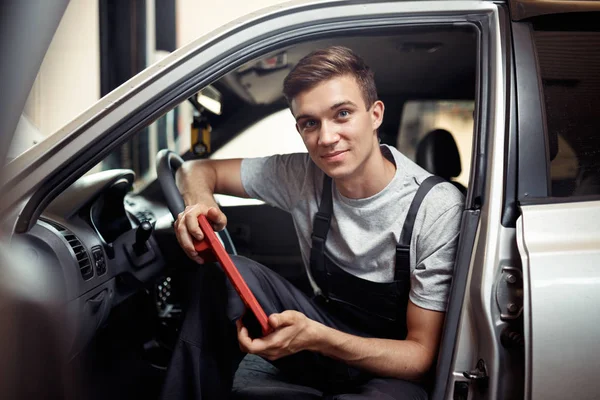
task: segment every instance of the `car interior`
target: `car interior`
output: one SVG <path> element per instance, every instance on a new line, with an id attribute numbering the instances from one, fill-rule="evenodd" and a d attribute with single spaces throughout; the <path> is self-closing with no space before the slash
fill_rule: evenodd
<path id="1" fill-rule="evenodd" d="M 65 307 L 74 324 L 68 331 L 72 376 L 82 380 L 77 385 L 87 398 L 157 398 L 193 285 L 195 271 L 200 267 L 187 258 L 179 247 L 172 229 L 172 218 L 158 181 L 148 140 L 149 133 L 159 136 L 155 148 L 168 148 L 189 159 L 210 157 L 248 129 L 287 107 L 281 93 L 283 79 L 298 60 L 313 50 L 333 45 L 348 46 L 361 55 L 374 71 L 379 95 L 385 106 L 385 117 L 379 133 L 381 143 L 396 146 L 424 168 L 452 182 L 466 195 L 468 188 L 478 76 L 478 35 L 472 27 L 457 26 L 411 27 L 361 36 L 334 36 L 281 48 L 243 65 L 222 77 L 139 133 L 54 199 L 31 230 L 22 236 L 26 243 L 58 266 L 55 272 L 64 281 Z M 292 220 L 288 214 L 271 206 L 255 203 L 221 206 L 229 221 L 227 233 L 221 236 L 227 250 L 254 259 L 278 272 L 304 291 L 309 291 Z M 260 398 L 261 388 L 275 391 L 286 384 L 271 365 L 259 358 L 249 356 L 244 359 L 234 381 L 235 398 Z M 241 148 L 239 157 L 254 156 Z M 253 141 L 261 148 L 261 137 Z"/>

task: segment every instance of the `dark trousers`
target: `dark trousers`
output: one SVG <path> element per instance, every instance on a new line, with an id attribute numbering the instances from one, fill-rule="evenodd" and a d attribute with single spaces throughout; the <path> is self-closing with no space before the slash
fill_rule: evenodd
<path id="1" fill-rule="evenodd" d="M 244 306 L 236 292 L 230 285 L 221 269 L 214 265 L 206 265 L 199 268 L 195 294 L 189 305 L 186 316 L 167 374 L 162 395 L 162 399 L 225 399 L 230 396 L 234 374 L 244 355 L 239 348 L 235 323 L 244 314 Z M 293 384 L 278 394 L 287 398 L 360 399 L 427 399 L 426 391 L 418 384 L 397 379 L 374 377 L 364 372 L 315 353 L 304 351 L 272 362 Z M 233 256 L 233 261 L 267 315 L 288 310 L 298 310 L 309 318 L 336 329 L 360 336 L 369 336 L 352 328 L 337 320 L 292 284 L 271 270 L 249 259 Z M 277 391 L 262 387 L 259 398 L 276 398 Z M 251 333 L 258 328 L 251 326 L 251 320 L 243 318 Z"/>

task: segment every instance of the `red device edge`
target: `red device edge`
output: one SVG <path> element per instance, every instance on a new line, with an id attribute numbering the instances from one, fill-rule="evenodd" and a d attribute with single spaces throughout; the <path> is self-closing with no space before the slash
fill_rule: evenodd
<path id="1" fill-rule="evenodd" d="M 228 278 L 246 306 L 253 312 L 261 326 L 263 336 L 269 334 L 272 330 L 268 322 L 268 317 L 258 302 L 226 251 L 217 237 L 212 227 L 204 215 L 200 215 L 198 218 L 199 225 L 205 236 L 204 240 L 200 241 L 194 240 L 194 246 L 197 251 L 202 252 L 210 248 L 218 261 L 222 266 Z"/>

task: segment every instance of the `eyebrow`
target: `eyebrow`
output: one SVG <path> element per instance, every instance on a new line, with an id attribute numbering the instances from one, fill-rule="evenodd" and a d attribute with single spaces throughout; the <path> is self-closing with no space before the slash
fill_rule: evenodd
<path id="1" fill-rule="evenodd" d="M 330 110 L 333 110 L 342 106 L 350 106 L 357 107 L 356 104 L 351 101 L 347 100 L 345 101 L 344 101 L 337 103 L 330 107 Z"/>
<path id="2" fill-rule="evenodd" d="M 356 104 L 351 101 L 347 100 L 346 101 L 342 101 L 335 104 L 330 107 L 330 110 L 334 110 L 342 106 L 350 106 L 357 107 Z M 308 114 L 302 114 L 295 117 L 296 121 L 299 121 L 300 119 L 309 118 L 313 118 L 313 116 Z"/>

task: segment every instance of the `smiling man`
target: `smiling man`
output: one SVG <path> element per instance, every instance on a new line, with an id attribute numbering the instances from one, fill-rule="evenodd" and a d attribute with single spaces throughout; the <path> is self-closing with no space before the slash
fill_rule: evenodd
<path id="1" fill-rule="evenodd" d="M 202 266 L 197 298 L 191 303 L 168 374 L 163 393 L 164 398 L 225 398 L 231 388 L 233 372 L 245 353 L 254 353 L 270 361 L 307 390 L 295 389 L 318 398 L 427 398 L 422 382 L 433 366 L 437 354 L 451 280 L 463 203 L 462 194 L 452 185 L 435 178 L 393 148 L 379 144 L 377 131 L 384 117 L 384 104 L 378 100 L 373 74 L 361 58 L 345 47 L 334 47 L 310 53 L 297 64 L 284 81 L 284 93 L 309 154 L 280 155 L 255 159 L 187 162 L 176 175 L 187 207 L 175 223 L 177 238 L 189 257 L 202 263 L 192 244 L 192 237 L 202 239 L 196 216 L 204 213 L 218 230 L 228 222 L 213 199 L 214 192 L 258 199 L 292 213 L 306 270 L 315 296 L 307 296 L 271 270 L 248 259 L 234 256 L 233 260 L 268 315 L 273 332 L 260 338 L 253 320 L 246 315 L 241 302 L 217 266 Z"/>

